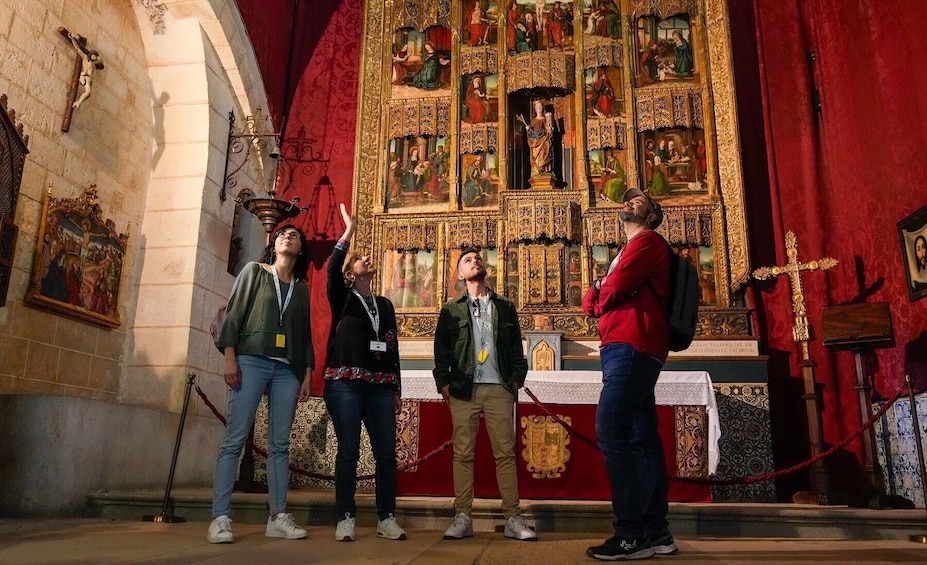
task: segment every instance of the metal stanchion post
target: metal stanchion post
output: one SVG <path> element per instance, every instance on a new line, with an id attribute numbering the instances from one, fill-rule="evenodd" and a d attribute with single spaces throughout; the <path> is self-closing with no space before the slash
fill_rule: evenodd
<path id="1" fill-rule="evenodd" d="M 908 388 L 910 406 L 918 460 L 922 492 L 924 498 L 925 508 L 927 512 L 927 473 L 925 473 L 925 462 L 920 430 L 920 421 L 917 414 L 916 402 L 910 374 L 905 374 L 905 381 Z M 927 534 L 910 534 L 910 541 L 924 544 L 927 543 Z"/>
<path id="2" fill-rule="evenodd" d="M 192 372 L 187 374 L 187 378 L 183 405 L 174 446 L 168 479 L 163 500 L 161 511 L 160 515 L 143 515 L 143 521 L 171 523 L 176 523 L 185 522 L 185 518 L 173 516 L 173 503 L 171 496 L 172 485 L 175 473 L 180 446 L 192 388 L 196 377 L 195 373 Z"/>

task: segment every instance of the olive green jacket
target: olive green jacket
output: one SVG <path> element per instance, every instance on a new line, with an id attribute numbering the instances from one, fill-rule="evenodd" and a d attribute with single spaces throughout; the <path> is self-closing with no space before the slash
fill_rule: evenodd
<path id="1" fill-rule="evenodd" d="M 234 284 L 228 304 L 226 315 L 217 344 L 220 348 L 234 347 L 237 355 L 260 355 L 270 357 L 280 357 L 288 359 L 295 376 L 302 382 L 307 368 L 314 369 L 315 361 L 309 318 L 309 294 L 306 282 L 294 280 L 295 288 L 290 302 L 284 314 L 282 327 L 279 318 L 279 305 L 272 275 L 255 262 L 250 262 L 243 267 Z M 284 348 L 276 346 L 276 337 L 279 332 L 286 336 Z M 288 288 L 285 283 L 281 283 L 281 291 L 285 297 Z"/>
<path id="2" fill-rule="evenodd" d="M 473 377 L 476 363 L 474 358 L 472 332 L 473 322 L 468 304 L 468 296 L 465 292 L 461 297 L 447 302 L 440 313 L 435 333 L 434 350 L 435 366 L 433 373 L 438 391 L 448 384 L 451 396 L 464 400 L 472 399 Z M 492 313 L 493 335 L 500 377 L 505 387 L 512 392 L 523 386 L 527 372 L 527 362 L 524 352 L 516 308 L 508 299 L 489 290 L 489 298 L 492 303 Z"/>

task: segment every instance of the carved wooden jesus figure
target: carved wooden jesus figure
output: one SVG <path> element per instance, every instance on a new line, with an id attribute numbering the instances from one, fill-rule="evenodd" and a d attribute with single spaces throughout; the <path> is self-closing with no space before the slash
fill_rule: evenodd
<path id="1" fill-rule="evenodd" d="M 73 111 L 78 108 L 91 96 L 92 80 L 94 69 L 104 70 L 104 64 L 101 56 L 98 51 L 87 47 L 85 37 L 72 33 L 63 27 L 59 27 L 58 31 L 64 37 L 69 40 L 77 55 L 74 74 L 69 93 L 68 104 L 62 126 L 62 131 L 68 131 Z M 77 95 L 80 88 L 80 96 Z"/>

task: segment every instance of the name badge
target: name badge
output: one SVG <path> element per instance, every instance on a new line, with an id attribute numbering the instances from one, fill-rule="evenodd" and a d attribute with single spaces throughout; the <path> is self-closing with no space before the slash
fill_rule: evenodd
<path id="1" fill-rule="evenodd" d="M 285 334 L 276 334 L 276 347 L 279 348 L 284 348 L 286 345 L 286 338 Z"/>
<path id="2" fill-rule="evenodd" d="M 370 350 L 376 352 L 385 352 L 387 349 L 387 345 L 385 341 L 380 341 L 370 340 Z"/>

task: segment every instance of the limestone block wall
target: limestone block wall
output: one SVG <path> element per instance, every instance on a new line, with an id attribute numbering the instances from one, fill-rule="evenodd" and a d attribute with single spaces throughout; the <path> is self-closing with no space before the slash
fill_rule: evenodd
<path id="1" fill-rule="evenodd" d="M 120 393 L 125 346 L 138 296 L 131 282 L 131 273 L 137 271 L 150 164 L 152 119 L 150 98 L 151 86 L 136 16 L 130 1 L 75 2 L 0 0 L 0 92 L 5 92 L 31 139 L 15 219 L 19 228 L 14 269 L 7 306 L 0 309 L 0 393 L 56 394 L 116 401 Z M 78 197 L 91 184 L 96 184 L 103 215 L 115 221 L 118 231 L 130 233 L 119 303 L 120 329 L 105 329 L 26 306 L 23 300 L 30 279 L 43 203 L 49 184 L 55 197 Z M 88 38 L 88 45 L 102 54 L 106 68 L 95 72 L 91 97 L 73 114 L 69 133 L 60 131 L 77 54 L 70 43 L 57 32 L 60 25 Z"/>
<path id="2" fill-rule="evenodd" d="M 163 487 L 188 373 L 193 371 L 214 404 L 224 408 L 227 390 L 218 374 L 220 359 L 207 330 L 216 308 L 226 300 L 234 278 L 225 269 L 235 202 L 217 197 L 223 181 L 230 110 L 242 121 L 268 105 L 257 63 L 233 0 L 176 0 L 141 4 L 133 0 L 0 0 L 0 92 L 6 93 L 31 139 L 15 221 L 20 228 L 8 305 L 0 310 L 0 397 L 18 417 L 5 420 L 2 441 L 15 447 L 10 465 L 0 465 L 0 484 L 17 485 L 18 499 L 0 504 L 0 513 L 50 515 L 75 512 L 88 492 L 102 488 Z M 119 298 L 120 328 L 105 329 L 25 305 L 24 298 L 31 274 L 45 191 L 50 182 L 55 197 L 75 197 L 95 183 L 104 215 L 130 234 Z M 222 428 L 194 393 L 186 428 L 195 437 L 196 449 L 185 450 L 174 485 L 208 485 Z M 57 30 L 60 25 L 87 37 L 90 46 L 100 52 L 106 67 L 94 72 L 92 96 L 74 114 L 69 133 L 60 131 L 76 54 Z M 36 467 L 55 469 L 60 476 L 53 492 L 27 476 Z M 264 182 L 259 159 L 246 180 L 262 193 Z M 149 459 L 164 462 L 155 469 L 146 466 Z M 26 418 L 27 413 L 45 414 L 44 419 Z"/>

